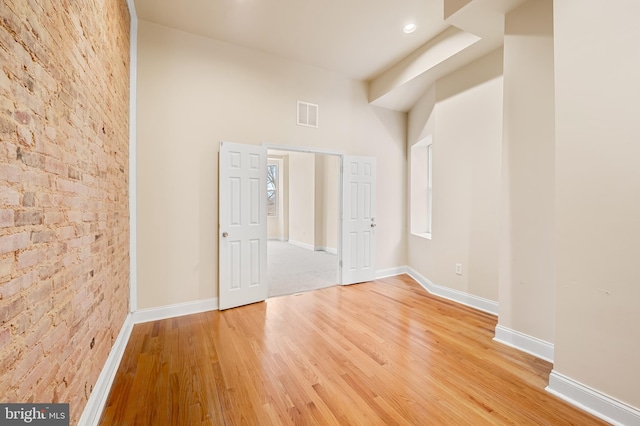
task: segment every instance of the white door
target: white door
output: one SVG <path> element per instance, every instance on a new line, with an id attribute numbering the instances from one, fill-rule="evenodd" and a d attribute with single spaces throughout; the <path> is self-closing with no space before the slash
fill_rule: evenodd
<path id="1" fill-rule="evenodd" d="M 266 275 L 267 253 L 266 175 L 267 155 L 266 147 L 261 146 L 240 144 L 221 141 L 219 163 L 219 308 L 222 310 L 265 300 L 267 296 L 267 284 Z"/>
<path id="2" fill-rule="evenodd" d="M 342 285 L 375 280 L 375 246 L 376 224 L 375 218 L 376 198 L 376 159 L 372 157 L 366 157 L 344 156 L 342 167 L 342 226 L 341 231 Z"/>

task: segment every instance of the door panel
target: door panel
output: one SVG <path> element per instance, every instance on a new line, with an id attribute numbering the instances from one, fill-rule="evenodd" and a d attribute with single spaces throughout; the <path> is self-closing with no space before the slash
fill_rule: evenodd
<path id="1" fill-rule="evenodd" d="M 267 156 L 266 147 L 225 142 L 220 142 L 219 193 L 219 306 L 221 310 L 265 300 L 267 295 L 266 267 L 267 257 L 266 172 Z"/>
<path id="2" fill-rule="evenodd" d="M 366 157 L 344 156 L 342 168 L 342 191 L 343 203 L 341 248 L 342 258 L 342 284 L 347 284 L 375 280 L 375 244 L 376 224 L 375 219 L 376 197 L 376 159 L 372 157 Z"/>

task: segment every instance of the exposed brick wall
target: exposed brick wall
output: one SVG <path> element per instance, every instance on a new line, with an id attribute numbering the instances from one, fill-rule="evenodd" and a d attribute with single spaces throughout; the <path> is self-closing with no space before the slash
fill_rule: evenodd
<path id="1" fill-rule="evenodd" d="M 70 402 L 72 425 L 77 422 L 126 316 L 129 296 L 128 124 L 129 98 L 129 17 L 126 0 L 0 0 L 0 402 Z"/>

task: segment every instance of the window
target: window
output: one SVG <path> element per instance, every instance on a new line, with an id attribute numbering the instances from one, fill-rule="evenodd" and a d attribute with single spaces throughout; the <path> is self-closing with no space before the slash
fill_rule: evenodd
<path id="1" fill-rule="evenodd" d="M 267 216 L 277 216 L 278 194 L 278 166 L 275 164 L 269 164 L 267 167 Z"/>
<path id="2" fill-rule="evenodd" d="M 427 233 L 431 235 L 432 227 L 432 191 L 432 144 L 427 145 L 427 153 L 428 161 L 427 159 L 428 169 L 427 192 Z"/>
<path id="3" fill-rule="evenodd" d="M 410 202 L 411 206 L 411 234 L 430 239 L 432 231 L 432 217 L 433 195 L 432 196 L 433 168 L 432 139 L 429 135 L 428 137 L 419 141 L 411 147 L 410 177 L 411 185 L 411 198 Z"/>

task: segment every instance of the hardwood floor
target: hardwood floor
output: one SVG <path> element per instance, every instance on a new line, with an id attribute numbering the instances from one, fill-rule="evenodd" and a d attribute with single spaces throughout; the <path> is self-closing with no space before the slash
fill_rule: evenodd
<path id="1" fill-rule="evenodd" d="M 601 421 L 565 403 L 544 391 L 552 364 L 493 341 L 496 317 L 430 295 L 406 275 L 345 287 L 333 287 L 302 294 L 269 299 L 265 302 L 220 312 L 216 311 L 135 325 L 116 377 L 100 425 L 312 425 L 485 425 L 505 424 L 528 425 L 605 425 Z"/>

